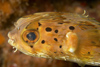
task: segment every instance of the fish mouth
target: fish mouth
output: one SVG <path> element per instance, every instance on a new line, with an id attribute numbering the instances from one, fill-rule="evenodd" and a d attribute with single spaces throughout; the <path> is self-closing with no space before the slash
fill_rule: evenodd
<path id="1" fill-rule="evenodd" d="M 14 50 L 15 48 L 14 53 L 18 50 L 17 49 L 14 45 L 14 41 L 15 42 L 13 39 L 9 39 L 8 41 L 9 45 L 10 43 L 13 47 Z"/>
<path id="2" fill-rule="evenodd" d="M 10 43 L 13 47 L 14 45 L 15 40 L 13 39 L 9 39 L 8 41 L 9 45 Z"/>
<path id="3" fill-rule="evenodd" d="M 9 36 L 8 43 L 13 46 L 14 46 L 15 41 L 14 37 L 11 32 L 8 32 L 8 38 Z"/>

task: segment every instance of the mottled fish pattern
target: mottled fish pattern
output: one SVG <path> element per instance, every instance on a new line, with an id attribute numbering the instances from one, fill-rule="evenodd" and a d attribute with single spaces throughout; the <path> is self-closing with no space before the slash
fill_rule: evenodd
<path id="1" fill-rule="evenodd" d="M 9 40 L 8 41 L 12 46 L 16 48 L 16 50 L 19 50 L 25 54 L 36 57 L 50 58 L 62 60 L 75 62 L 79 64 L 85 64 L 89 65 L 100 66 L 100 23 L 95 20 L 92 18 L 88 17 L 84 15 L 81 15 L 76 13 L 72 13 L 54 12 L 43 12 L 41 13 L 36 13 L 32 15 L 28 15 L 21 18 L 15 23 L 15 29 L 14 29 L 8 33 Z"/>

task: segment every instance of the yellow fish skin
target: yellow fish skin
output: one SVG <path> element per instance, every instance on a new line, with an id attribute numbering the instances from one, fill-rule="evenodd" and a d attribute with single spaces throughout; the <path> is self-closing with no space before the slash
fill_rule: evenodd
<path id="1" fill-rule="evenodd" d="M 36 57 L 51 58 L 62 60 L 75 62 L 79 64 L 85 64 L 89 65 L 100 66 L 100 23 L 91 18 L 87 17 L 83 15 L 80 15 L 75 13 L 71 13 L 55 12 L 43 12 L 39 13 L 36 13 L 32 15 L 25 16 L 21 18 L 16 22 L 15 29 L 9 32 L 8 34 L 9 40 L 8 39 L 9 44 L 10 44 L 18 50 L 19 50 L 25 54 Z"/>

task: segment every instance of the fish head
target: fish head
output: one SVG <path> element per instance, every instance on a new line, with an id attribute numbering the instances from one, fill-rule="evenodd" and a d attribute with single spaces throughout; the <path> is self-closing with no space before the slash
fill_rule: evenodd
<path id="1" fill-rule="evenodd" d="M 9 37 L 8 43 L 9 43 L 14 47 L 24 53 L 30 55 L 28 54 L 33 55 L 35 51 L 32 51 L 35 49 L 32 49 L 35 43 L 38 41 L 39 37 L 39 33 L 37 29 L 38 27 L 38 23 L 33 20 L 35 19 L 31 19 L 34 17 L 30 16 L 28 17 L 20 18 L 15 24 L 15 29 L 14 29 L 8 33 L 8 37 Z"/>

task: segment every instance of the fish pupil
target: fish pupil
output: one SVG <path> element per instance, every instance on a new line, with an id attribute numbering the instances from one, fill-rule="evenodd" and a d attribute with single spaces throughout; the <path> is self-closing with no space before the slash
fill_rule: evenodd
<path id="1" fill-rule="evenodd" d="M 29 32 L 31 33 L 27 34 L 27 38 L 30 40 L 35 40 L 36 38 L 36 36 L 34 32 Z"/>

